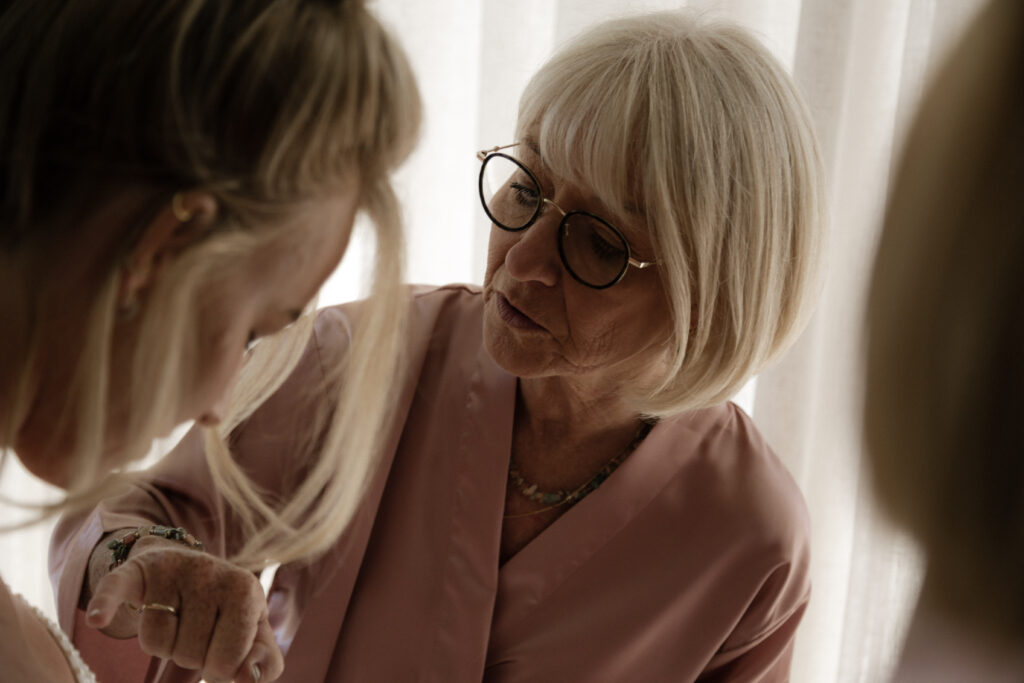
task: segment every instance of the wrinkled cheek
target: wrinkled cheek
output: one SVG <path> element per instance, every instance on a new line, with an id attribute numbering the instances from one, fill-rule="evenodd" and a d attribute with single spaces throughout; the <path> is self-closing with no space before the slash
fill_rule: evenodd
<path id="1" fill-rule="evenodd" d="M 486 286 L 490 284 L 497 273 L 505 262 L 509 250 L 516 243 L 515 234 L 497 228 L 492 225 L 488 246 L 486 271 L 484 277 L 484 285 Z"/>
<path id="2" fill-rule="evenodd" d="M 564 350 L 566 361 L 572 365 L 577 371 L 587 371 L 609 365 L 623 358 L 615 356 L 622 356 L 630 354 L 634 349 L 628 348 L 628 340 L 618 336 L 616 331 L 607 329 L 593 330 L 588 330 L 584 327 L 573 328 L 564 344 Z M 618 346 L 620 353 L 615 354 Z M 627 348 L 620 348 L 625 344 Z"/>

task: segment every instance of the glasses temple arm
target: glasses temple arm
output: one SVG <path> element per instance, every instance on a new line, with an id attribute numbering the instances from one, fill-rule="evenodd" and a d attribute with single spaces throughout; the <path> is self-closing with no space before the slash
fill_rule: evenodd
<path id="1" fill-rule="evenodd" d="M 482 161 L 489 155 L 498 151 L 516 146 L 520 144 L 519 142 L 513 143 L 501 146 L 497 146 L 492 148 L 478 151 L 476 157 L 477 155 L 478 160 Z"/>

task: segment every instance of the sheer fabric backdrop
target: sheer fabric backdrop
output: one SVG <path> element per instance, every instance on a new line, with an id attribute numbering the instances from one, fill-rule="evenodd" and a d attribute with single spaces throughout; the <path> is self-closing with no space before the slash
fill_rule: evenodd
<path id="1" fill-rule="evenodd" d="M 808 498 L 813 527 L 813 598 L 798 637 L 793 673 L 795 683 L 883 681 L 899 645 L 921 572 L 915 550 L 875 516 L 867 481 L 861 468 L 859 424 L 861 308 L 891 164 L 902 130 L 917 103 L 926 75 L 980 4 L 980 0 L 523 0 L 512 3 L 495 0 L 377 0 L 373 5 L 402 41 L 417 72 L 425 102 L 425 123 L 420 146 L 397 177 L 408 229 L 408 272 L 410 281 L 424 283 L 481 282 L 489 228 L 476 194 L 477 150 L 511 142 L 519 95 L 530 76 L 561 42 L 594 22 L 621 14 L 689 6 L 741 23 L 757 33 L 795 76 L 813 111 L 824 154 L 832 211 L 829 272 L 821 304 L 807 332 L 780 364 L 760 376 L 738 397 L 789 467 Z M 49 528 L 0 535 L 0 576 L 49 612 L 53 612 L 44 560 Z M 319 303 L 325 305 L 360 297 L 373 246 L 358 232 L 340 269 L 325 286 Z M 4 472 L 2 491 L 30 499 L 44 489 L 12 466 Z M 1 519 L 9 522 L 15 514 L 4 507 Z"/>

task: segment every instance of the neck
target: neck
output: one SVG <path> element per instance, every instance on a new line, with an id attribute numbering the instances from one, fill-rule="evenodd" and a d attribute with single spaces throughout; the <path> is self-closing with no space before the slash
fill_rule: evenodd
<path id="1" fill-rule="evenodd" d="M 549 439 L 562 439 L 574 442 L 599 434 L 635 431 L 638 420 L 637 412 L 625 403 L 620 390 L 596 388 L 564 377 L 547 377 L 530 379 L 520 379 L 517 410 L 517 423 L 537 435 Z"/>
<path id="2" fill-rule="evenodd" d="M 640 427 L 639 416 L 625 404 L 619 395 L 608 392 L 594 392 L 564 378 L 521 379 L 517 396 L 513 434 L 512 457 L 521 475 L 545 491 L 573 490 L 586 483 L 614 458 L 621 456 L 635 444 Z"/>

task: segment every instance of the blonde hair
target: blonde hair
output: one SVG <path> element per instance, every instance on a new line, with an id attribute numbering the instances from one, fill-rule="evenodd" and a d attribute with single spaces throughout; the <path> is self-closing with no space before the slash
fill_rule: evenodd
<path id="1" fill-rule="evenodd" d="M 819 256 L 826 219 L 822 190 L 822 169 L 808 111 L 789 76 L 765 48 L 740 27 L 673 10 L 606 22 L 573 40 L 533 76 L 520 101 L 518 138 L 534 137 L 546 166 L 560 179 L 592 191 L 619 217 L 635 216 L 651 236 L 661 281 L 673 315 L 667 372 L 657 385 L 643 388 L 634 399 L 640 413 L 664 416 L 723 402 L 790 343 L 803 326 L 816 295 Z"/>
<path id="2" fill-rule="evenodd" d="M 980 15 L 930 84 L 907 140 L 893 184 L 875 264 L 867 311 L 867 380 L 864 406 L 866 443 L 876 490 L 884 508 L 922 543 L 929 562 L 923 599 L 951 617 L 1020 643 L 1024 635 L 1024 433 L 1020 429 L 1024 380 L 1024 209 L 1020 203 L 1024 179 L 1024 5 L 1011 0 L 992 2 Z"/>
<path id="3" fill-rule="evenodd" d="M 410 151 L 418 131 L 420 103 L 410 67 L 397 44 L 358 0 L 204 0 L 96 2 L 24 0 L 14 2 L 0 17 L 0 137 L 0 249 L 27 264 L 57 242 L 81 240 L 70 217 L 87 212 L 129 186 L 146 190 L 149 206 L 120 237 L 120 248 L 103 264 L 109 274 L 95 296 L 67 406 L 79 425 L 75 453 L 76 486 L 53 511 L 90 503 L 111 489 L 100 484 L 102 451 L 119 270 L 142 225 L 179 190 L 198 188 L 211 193 L 218 201 L 217 224 L 210 235 L 181 254 L 157 280 L 141 312 L 139 342 L 131 363 L 133 407 L 127 451 L 138 456 L 171 427 L 183 388 L 180 377 L 192 378 L 197 356 L 197 292 L 240 257 L 280 235 L 274 226 L 306 202 L 333 195 L 355 179 L 361 188 L 361 207 L 368 212 L 376 233 L 376 268 L 365 321 L 353 342 L 348 365 L 336 369 L 337 405 L 323 406 L 331 435 L 320 465 L 324 496 L 308 495 L 300 502 L 311 521 L 333 520 L 309 542 L 295 543 L 311 527 L 301 525 L 239 558 L 251 565 L 317 551 L 348 521 L 357 493 L 371 468 L 390 405 L 390 390 L 401 367 L 400 343 L 406 306 L 400 284 L 403 250 L 398 207 L 387 175 Z M 287 376 L 310 336 L 309 320 L 264 343 L 244 370 L 233 401 L 231 425 L 252 411 Z M 270 514 L 257 491 L 234 463 L 222 437 L 214 430 L 208 442 L 212 471 L 245 520 L 287 527 L 295 516 Z M 15 399 L 16 421 L 26 412 Z M 26 268 L 28 285 L 37 274 Z"/>

